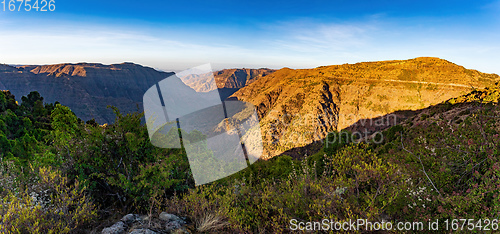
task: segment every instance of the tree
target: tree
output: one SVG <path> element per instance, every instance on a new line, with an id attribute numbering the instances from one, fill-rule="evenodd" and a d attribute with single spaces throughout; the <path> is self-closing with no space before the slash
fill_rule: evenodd
<path id="1" fill-rule="evenodd" d="M 52 121 L 51 125 L 53 129 L 51 133 L 53 144 L 57 148 L 59 152 L 67 152 L 68 156 L 70 156 L 70 147 L 72 140 L 77 135 L 78 129 L 78 119 L 76 116 L 68 107 L 57 104 L 55 109 L 52 111 L 51 116 Z"/>
<path id="2" fill-rule="evenodd" d="M 29 108 L 33 108 L 35 104 L 37 101 L 41 101 L 43 104 L 43 97 L 36 91 L 31 91 L 27 96 L 27 97 L 24 96 L 21 98 L 22 102 L 22 106 L 28 107 Z"/>

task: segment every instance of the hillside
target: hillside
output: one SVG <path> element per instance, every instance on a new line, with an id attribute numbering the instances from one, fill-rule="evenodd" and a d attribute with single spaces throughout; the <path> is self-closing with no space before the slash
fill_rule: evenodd
<path id="1" fill-rule="evenodd" d="M 361 119 L 370 119 L 400 110 L 412 110 L 421 109 L 467 93 L 474 89 L 490 86 L 499 80 L 499 76 L 494 74 L 486 74 L 475 70 L 471 70 L 442 59 L 425 57 L 408 60 L 401 60 L 357 63 L 296 70 L 284 68 L 260 79 L 234 93 L 231 97 L 250 102 L 257 106 L 264 138 L 266 153 L 265 157 L 271 157 L 288 150 L 306 145 L 312 142 L 324 139 L 327 133 L 334 130 L 340 130 L 352 125 Z"/>
<path id="2" fill-rule="evenodd" d="M 125 113 L 130 113 L 142 109 L 142 97 L 146 89 L 174 73 L 160 72 L 148 67 L 130 63 L 107 65 L 88 63 L 79 63 L 77 64 L 62 64 L 39 66 L 34 65 L 15 67 L 0 64 L 0 90 L 8 90 L 19 99 L 33 91 L 37 91 L 44 97 L 44 101 L 50 103 L 57 101 L 71 108 L 80 119 L 87 120 L 95 118 L 98 123 L 110 123 L 114 121 L 115 116 L 111 110 L 106 107 L 110 105 L 115 106 Z"/>

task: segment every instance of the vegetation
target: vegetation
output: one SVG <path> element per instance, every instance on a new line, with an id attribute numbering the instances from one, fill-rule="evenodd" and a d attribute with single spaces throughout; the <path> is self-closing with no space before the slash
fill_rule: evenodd
<path id="1" fill-rule="evenodd" d="M 141 124 L 141 114 L 122 114 L 115 108 L 116 119 L 114 124 L 100 125 L 91 120 L 85 123 L 76 117 L 69 108 L 57 104 L 43 104 L 43 98 L 36 92 L 31 93 L 18 104 L 9 92 L 0 92 L 0 232 L 15 233 L 26 233 L 31 231 L 65 233 L 92 229 L 90 225 L 110 217 L 109 212 L 150 214 L 159 211 L 165 211 L 186 217 L 192 231 L 209 232 L 290 232 L 290 219 L 306 222 L 327 219 L 340 222 L 355 219 L 365 219 L 375 222 L 417 221 L 463 219 L 494 219 L 500 216 L 500 143 L 498 119 L 500 111 L 496 102 L 486 94 L 478 97 L 489 97 L 480 101 L 467 98 L 453 100 L 422 110 L 403 123 L 384 130 L 380 143 L 357 143 L 348 132 L 335 132 L 328 135 L 321 150 L 297 160 L 285 154 L 268 160 L 262 160 L 231 176 L 209 184 L 195 187 L 184 149 L 163 149 L 151 146 L 145 126 Z"/>
<path id="2" fill-rule="evenodd" d="M 145 212 L 153 204 L 176 192 L 181 192 L 194 185 L 185 153 L 179 149 L 163 149 L 152 146 L 149 140 L 146 127 L 141 124 L 141 113 L 123 115 L 115 108 L 116 118 L 114 125 L 99 125 L 93 120 L 84 123 L 67 107 L 56 104 L 42 104 L 43 99 L 36 91 L 23 98 L 20 106 L 8 91 L 0 92 L 0 167 L 0 205 L 0 230 L 8 232 L 25 232 L 30 223 L 37 223 L 40 231 L 49 230 L 60 232 L 70 232 L 74 229 L 81 228 L 112 210 L 123 212 Z"/>

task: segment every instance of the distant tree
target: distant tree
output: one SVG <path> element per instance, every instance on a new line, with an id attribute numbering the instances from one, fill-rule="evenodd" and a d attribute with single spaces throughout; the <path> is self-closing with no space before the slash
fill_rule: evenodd
<path id="1" fill-rule="evenodd" d="M 2 112 L 6 110 L 7 106 L 7 100 L 5 95 L 4 92 L 0 92 L 0 112 Z"/>
<path id="2" fill-rule="evenodd" d="M 90 125 L 94 127 L 97 127 L 98 125 L 98 124 L 95 119 L 96 118 L 93 118 L 91 119 L 87 121 L 86 120 L 86 124 Z"/>
<path id="3" fill-rule="evenodd" d="M 26 96 L 28 97 L 23 96 L 21 99 L 23 104 L 27 105 L 31 107 L 33 107 L 36 101 L 41 100 L 39 101 L 43 101 L 43 97 L 36 91 L 32 91 Z"/>

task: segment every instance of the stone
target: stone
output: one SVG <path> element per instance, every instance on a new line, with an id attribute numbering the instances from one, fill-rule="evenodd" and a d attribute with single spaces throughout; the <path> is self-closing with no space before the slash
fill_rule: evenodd
<path id="1" fill-rule="evenodd" d="M 122 217 L 121 221 L 122 221 L 126 224 L 128 225 L 135 222 L 139 219 L 139 215 L 133 214 L 128 214 L 123 217 Z"/>
<path id="2" fill-rule="evenodd" d="M 165 225 L 165 230 L 167 231 L 171 231 L 176 230 L 182 228 L 182 227 L 186 222 L 182 219 L 175 215 L 164 212 L 163 212 L 159 215 L 159 219 L 167 222 Z"/>
<path id="3" fill-rule="evenodd" d="M 142 229 L 135 229 L 128 233 L 131 234 L 155 234 L 158 232 L 155 232 L 149 229 L 145 228 L 140 228 Z"/>
<path id="4" fill-rule="evenodd" d="M 170 221 L 177 221 L 181 220 L 181 221 L 183 220 L 178 217 L 178 216 L 164 212 L 163 212 L 159 215 L 159 219 L 165 221 L 169 222 Z"/>
<path id="5" fill-rule="evenodd" d="M 174 221 L 168 222 L 165 226 L 165 230 L 167 231 L 171 231 L 179 229 L 182 227 L 183 222 L 182 220 L 180 221 Z"/>
<path id="6" fill-rule="evenodd" d="M 101 233 L 104 234 L 122 234 L 126 232 L 127 227 L 125 223 L 121 221 L 118 222 L 114 224 L 110 227 L 106 228 L 103 229 Z"/>

